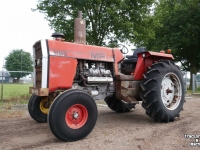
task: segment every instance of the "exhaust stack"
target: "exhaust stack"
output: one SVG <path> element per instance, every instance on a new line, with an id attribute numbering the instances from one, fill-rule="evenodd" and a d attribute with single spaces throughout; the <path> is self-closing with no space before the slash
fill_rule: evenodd
<path id="1" fill-rule="evenodd" d="M 75 43 L 86 44 L 86 22 L 83 18 L 82 20 L 82 11 L 78 11 L 78 18 L 75 18 L 74 21 L 74 41 Z"/>

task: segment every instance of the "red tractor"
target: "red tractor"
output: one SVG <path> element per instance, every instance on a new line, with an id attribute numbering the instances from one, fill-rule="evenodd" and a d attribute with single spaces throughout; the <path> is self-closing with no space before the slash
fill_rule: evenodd
<path id="1" fill-rule="evenodd" d="M 123 54 L 129 51 L 124 45 L 122 48 L 111 48 L 74 43 L 62 41 L 62 34 L 54 34 L 55 40 L 41 40 L 35 43 L 33 47 L 34 57 L 35 62 L 34 67 L 34 86 L 30 88 L 31 97 L 29 101 L 28 108 L 30 114 L 33 119 L 42 123 L 47 121 L 53 134 L 58 138 L 65 141 L 74 141 L 79 140 L 87 136 L 95 126 L 98 112 L 95 100 L 105 100 L 109 108 L 114 111 L 122 113 L 130 111 L 137 104 L 142 100 L 142 106 L 146 111 L 147 115 L 156 121 L 168 122 L 173 121 L 179 116 L 180 112 L 183 108 L 183 104 L 185 100 L 185 94 L 182 74 L 178 67 L 174 63 L 172 55 L 161 52 L 152 52 L 148 51 L 144 48 L 139 48 L 134 51 L 133 55 L 124 57 Z"/>

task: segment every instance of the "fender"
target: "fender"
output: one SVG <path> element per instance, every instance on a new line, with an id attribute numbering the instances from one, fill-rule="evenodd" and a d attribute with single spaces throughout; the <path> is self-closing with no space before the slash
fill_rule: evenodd
<path id="1" fill-rule="evenodd" d="M 157 52 L 153 52 L 147 51 L 149 52 L 138 53 L 138 60 L 137 62 L 135 71 L 133 72 L 134 78 L 134 80 L 142 80 L 144 79 L 143 75 L 146 71 L 147 73 L 147 68 L 151 66 L 153 66 L 151 65 L 159 60 L 165 59 L 170 60 L 174 60 L 174 57 L 170 54 L 161 53 Z"/>

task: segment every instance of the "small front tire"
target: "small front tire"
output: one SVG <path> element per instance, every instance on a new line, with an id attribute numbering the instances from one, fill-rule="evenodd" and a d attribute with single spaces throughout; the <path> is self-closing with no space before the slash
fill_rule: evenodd
<path id="1" fill-rule="evenodd" d="M 52 104 L 48 115 L 48 122 L 51 130 L 54 135 L 58 138 L 64 141 L 76 141 L 82 139 L 88 135 L 92 130 L 94 127 L 96 123 L 97 117 L 97 108 L 96 104 L 91 96 L 86 93 L 79 90 L 68 90 L 57 97 Z"/>
<path id="2" fill-rule="evenodd" d="M 46 123 L 47 121 L 47 115 L 49 107 L 48 105 L 48 107 L 44 107 L 45 104 L 48 100 L 47 101 L 48 97 L 44 96 L 40 96 L 32 95 L 29 100 L 28 105 L 28 110 L 31 117 L 36 121 L 40 123 Z"/>

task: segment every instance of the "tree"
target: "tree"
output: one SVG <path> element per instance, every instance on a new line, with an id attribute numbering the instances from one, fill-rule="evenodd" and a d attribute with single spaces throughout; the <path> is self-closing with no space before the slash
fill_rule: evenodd
<path id="1" fill-rule="evenodd" d="M 200 22 L 197 20 L 200 20 L 200 0 L 180 0 L 182 1 L 172 0 L 168 1 L 164 0 L 160 0 L 156 7 L 154 13 L 145 21 L 149 22 L 149 27 L 153 27 L 151 29 L 149 28 L 146 29 L 146 33 L 143 32 L 144 35 L 152 35 L 148 36 L 142 40 L 140 36 L 137 42 L 138 46 L 141 43 L 148 47 L 148 49 L 154 49 L 157 51 L 162 49 L 167 50 L 165 49 L 171 48 L 176 61 L 181 63 L 182 66 L 185 71 L 189 71 L 192 74 L 196 74 L 200 69 Z M 138 42 L 140 40 L 143 42 Z M 190 86 L 191 88 L 191 83 Z"/>
<path id="2" fill-rule="evenodd" d="M 134 32 L 139 28 L 143 20 L 143 17 L 149 13 L 151 9 L 152 3 L 156 0 L 114 0 L 116 1 L 110 0 L 50 0 L 39 0 L 38 3 L 37 8 L 32 10 L 39 10 L 40 12 L 45 14 L 45 18 L 49 21 L 49 24 L 55 31 L 64 33 L 66 41 L 73 41 L 73 34 L 74 30 L 73 19 L 77 17 L 78 10 L 82 10 L 83 14 L 83 18 L 86 19 L 86 35 L 88 44 L 101 45 L 106 45 L 106 41 L 114 41 L 118 40 L 122 41 L 134 39 Z"/>
<path id="3" fill-rule="evenodd" d="M 17 72 L 10 72 L 10 77 L 14 78 L 13 79 L 13 82 L 19 82 L 19 80 L 20 78 L 25 76 L 29 74 L 31 74 L 27 72 L 31 72 L 33 71 L 33 67 L 32 65 L 33 63 L 32 58 L 30 54 L 30 53 L 23 51 L 25 50 L 20 49 L 16 50 L 12 50 L 9 54 L 5 59 L 6 60 L 5 64 L 5 68 L 9 71 L 19 71 Z"/>

